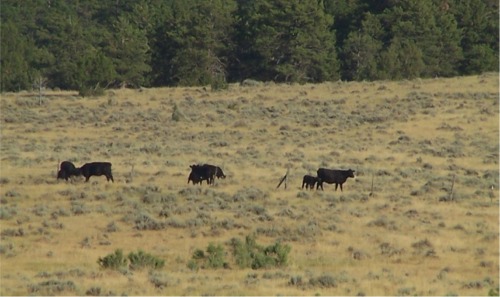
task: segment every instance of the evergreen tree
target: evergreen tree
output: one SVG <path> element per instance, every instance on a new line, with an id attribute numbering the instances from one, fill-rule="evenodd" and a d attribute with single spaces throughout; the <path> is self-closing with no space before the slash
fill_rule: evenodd
<path id="1" fill-rule="evenodd" d="M 441 10 L 434 4 L 432 0 L 402 0 L 397 2 L 390 8 L 385 10 L 381 17 L 386 25 L 392 39 L 390 43 L 392 47 L 386 53 L 386 58 L 393 57 L 397 57 L 404 60 L 412 56 L 417 57 L 421 57 L 425 67 L 421 68 L 419 62 L 409 63 L 417 68 L 404 71 L 412 76 L 417 75 L 421 75 L 425 77 L 442 76 L 448 76 L 456 74 L 458 62 L 461 58 L 461 50 L 459 46 L 460 36 L 456 24 L 450 15 L 441 15 L 446 13 Z M 391 52 L 396 49 L 403 51 L 400 53 Z M 396 73 L 403 74 L 404 72 L 394 69 Z M 393 72 L 390 70 L 386 73 Z"/>
<path id="2" fill-rule="evenodd" d="M 403 39 L 396 37 L 391 40 L 391 43 L 387 50 L 381 53 L 381 61 L 380 65 L 381 69 L 381 78 L 386 79 L 398 80 L 403 79 L 412 79 L 421 76 L 425 68 L 425 64 L 423 58 L 423 54 L 421 50 L 414 41 L 405 38 Z"/>
<path id="3" fill-rule="evenodd" d="M 344 43 L 342 53 L 343 77 L 349 80 L 372 80 L 379 77 L 379 72 L 378 68 L 379 64 L 379 57 L 383 44 L 381 40 L 383 35 L 382 27 L 377 17 L 367 12 L 360 31 L 352 31 Z"/>
<path id="4" fill-rule="evenodd" d="M 349 34 L 359 30 L 365 14 L 369 12 L 369 8 L 370 2 L 380 2 L 382 1 L 347 0 L 323 0 L 325 8 L 325 12 L 333 17 L 334 23 L 329 30 L 336 33 L 336 43 L 339 48 L 343 48 L 344 42 L 348 39 Z"/>
<path id="5" fill-rule="evenodd" d="M 156 30 L 154 48 L 156 53 L 153 57 L 153 75 L 155 84 L 182 85 L 204 85 L 211 84 L 218 80 L 226 80 L 229 53 L 232 47 L 231 38 L 233 24 L 231 14 L 234 9 L 234 1 L 230 0 L 173 0 L 166 14 L 164 22 Z"/>
<path id="6" fill-rule="evenodd" d="M 246 73 L 252 77 L 264 80 L 272 80 L 280 82 L 316 82 L 337 79 L 339 70 L 335 45 L 335 34 L 329 31 L 333 21 L 331 17 L 324 12 L 324 8 L 316 1 L 282 0 L 274 0 L 270 1 L 256 0 L 241 6 L 237 18 L 240 23 L 238 29 L 248 29 L 244 34 L 245 39 L 239 40 L 242 53 L 239 57 L 242 63 L 257 63 L 258 67 L 253 73 Z M 250 61 L 242 60 L 246 57 L 251 57 Z M 245 68 L 252 69 L 252 67 L 241 67 Z M 243 49 L 242 46 L 249 46 Z"/>
<path id="7" fill-rule="evenodd" d="M 445 8 L 449 10 L 454 16 L 461 31 L 461 46 L 463 50 L 464 56 L 461 66 L 461 70 L 463 74 L 469 74 L 480 73 L 484 71 L 498 71 L 499 59 L 499 32 L 498 1 L 471 0 L 445 1 L 447 5 Z"/>
<path id="8" fill-rule="evenodd" d="M 29 61 L 25 59 L 29 45 L 26 37 L 19 37 L 20 33 L 14 23 L 10 21 L 2 23 L 0 28 L 1 36 L 0 50 L 2 55 L 0 62 L 0 70 L 1 80 L 0 91 L 16 91 L 30 89 Z"/>
<path id="9" fill-rule="evenodd" d="M 472 74 L 499 70 L 499 5 L 497 0 L 327 0 L 313 1 L 291 0 L 183 0 L 57 1 L 35 0 L 29 1 L 3 0 L 0 8 L 1 91 L 11 91 L 30 88 L 37 77 L 46 79 L 48 87 L 79 90 L 83 93 L 109 86 L 130 85 L 211 85 L 216 88 L 227 85 L 227 81 L 240 81 L 246 78 L 284 82 L 318 82 L 343 78 L 351 80 L 396 79 Z"/>
<path id="10" fill-rule="evenodd" d="M 134 87 L 138 87 L 145 83 L 145 74 L 151 70 L 150 63 L 150 55 L 148 42 L 145 29 L 141 29 L 124 15 L 117 18 L 113 25 L 112 37 L 109 44 L 106 48 L 108 55 L 113 62 L 115 73 L 116 71 L 115 83 L 121 86 L 125 86 L 129 85 Z M 109 71 L 110 75 L 114 71 Z M 100 58 L 105 60 L 105 57 Z M 106 72 L 108 70 L 102 69 Z"/>

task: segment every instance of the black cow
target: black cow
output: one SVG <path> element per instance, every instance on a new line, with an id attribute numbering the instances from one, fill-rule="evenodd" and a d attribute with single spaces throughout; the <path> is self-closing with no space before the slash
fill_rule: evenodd
<path id="1" fill-rule="evenodd" d="M 347 178 L 351 177 L 354 178 L 354 173 L 355 171 L 350 169 L 346 170 L 334 170 L 322 168 L 318 168 L 317 175 L 320 180 L 319 180 L 317 184 L 317 188 L 318 190 L 320 186 L 323 191 L 323 182 L 325 182 L 329 184 L 331 184 L 335 183 L 335 189 L 336 191 L 339 184 L 340 186 L 341 191 L 343 191 L 342 186 L 342 184 L 346 182 Z"/>
<path id="2" fill-rule="evenodd" d="M 193 178 L 199 177 L 200 181 L 200 184 L 203 180 L 207 180 L 207 184 L 214 184 L 215 177 L 220 178 L 224 178 L 226 177 L 223 172 L 221 168 L 217 166 L 208 164 L 198 165 L 194 164 L 196 165 L 190 165 L 191 170 L 190 176 L 195 177 Z M 188 178 L 188 184 L 190 179 L 191 178 Z"/>
<path id="3" fill-rule="evenodd" d="M 199 183 L 200 185 L 202 182 L 202 178 L 197 174 L 195 173 L 197 172 L 191 171 L 191 172 L 188 178 L 188 185 L 191 180 L 193 184 L 194 185 Z"/>
<path id="4" fill-rule="evenodd" d="M 317 177 L 309 175 L 304 175 L 302 184 L 302 188 L 303 190 L 305 185 L 306 189 L 310 189 L 312 190 L 317 182 L 319 182 L 319 180 Z"/>
<path id="5" fill-rule="evenodd" d="M 77 176 L 81 175 L 80 169 L 75 167 L 75 165 L 71 162 L 67 161 L 63 161 L 60 165 L 59 170 L 57 174 L 57 179 L 64 179 L 67 181 L 72 176 Z"/>
<path id="6" fill-rule="evenodd" d="M 110 181 L 114 182 L 112 174 L 112 169 L 111 171 L 112 164 L 108 162 L 94 162 L 90 163 L 87 163 L 83 165 L 80 169 L 81 173 L 85 178 L 87 183 L 91 176 L 98 176 L 105 175 L 107 179 L 107 181 L 112 180 Z"/>

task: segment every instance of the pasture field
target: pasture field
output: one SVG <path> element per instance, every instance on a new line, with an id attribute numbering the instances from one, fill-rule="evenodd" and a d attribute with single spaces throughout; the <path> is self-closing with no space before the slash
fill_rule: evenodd
<path id="1" fill-rule="evenodd" d="M 73 92 L 46 91 L 40 103 L 37 95 L 25 92 L 1 94 L 0 249 L 0 295 L 499 295 L 499 81 L 498 72 L 476 76 L 405 81 L 335 82 L 312 85 L 280 85 L 272 84 L 230 85 L 228 90 L 214 92 L 206 88 L 168 88 L 108 91 L 104 97 L 82 98 Z M 245 241 L 248 236 L 264 247 L 279 243 L 290 248 L 286 262 L 254 269 L 240 267 L 233 249 L 235 240 Z M 115 183 L 108 183 L 104 176 L 68 181 L 56 180 L 57 165 L 66 159 L 79 166 L 92 161 L 111 161 Z M 343 192 L 326 183 L 322 191 L 300 189 L 303 174 L 315 174 L 319 167 L 356 170 L 357 177 L 346 181 Z M 157 269 L 125 266 L 115 269 L 102 267 L 97 261 L 120 250 L 127 254 L 142 251 L 165 263 Z M 187 184 L 191 163 L 219 164 L 227 176 L 212 186 Z M 197 262 L 201 251 L 208 255 L 209 246 L 219 246 L 220 269 Z M 287 187 L 275 187 L 288 170 Z"/>

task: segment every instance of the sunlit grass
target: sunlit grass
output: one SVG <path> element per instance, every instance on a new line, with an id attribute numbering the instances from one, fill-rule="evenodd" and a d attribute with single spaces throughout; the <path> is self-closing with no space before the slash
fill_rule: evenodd
<path id="1" fill-rule="evenodd" d="M 0 169 L 1 295 L 50 294 L 51 286 L 63 286 L 62 290 L 51 294 L 80 295 L 316 295 L 487 295 L 490 290 L 498 287 L 498 143 L 498 73 L 477 76 L 393 82 L 334 82 L 315 85 L 287 85 L 265 84 L 253 87 L 230 85 L 226 91 L 212 92 L 200 88 L 167 88 L 132 90 L 114 90 L 99 98 L 79 98 L 76 93 L 48 91 L 41 107 L 35 95 L 10 93 L 1 95 L 1 164 Z M 291 246 L 288 267 L 261 270 L 240 269 L 231 257 L 229 242 L 233 238 L 243 239 L 253 233 L 261 245 L 268 245 L 280 241 Z M 112 271 L 99 268 L 97 259 L 113 252 L 121 248 L 126 254 L 140 249 L 165 260 L 165 266 L 157 271 Z M 107 183 L 104 177 L 91 177 L 87 184 L 80 177 L 71 182 L 56 181 L 57 165 L 66 159 L 80 166 L 89 161 L 111 161 L 115 183 Z M 326 183 L 324 191 L 301 190 L 302 175 L 315 173 L 319 167 L 355 169 L 358 177 L 345 182 L 343 193 Z M 227 253 L 229 268 L 192 271 L 187 264 L 196 249 L 205 250 L 210 243 L 221 244 Z M 215 186 L 186 184 L 191 164 L 209 163 L 221 166 L 228 178 L 216 180 Z M 278 182 L 288 172 L 287 188 L 276 189 Z M 174 105 L 183 114 L 178 121 L 172 119 Z M 449 196 L 454 175 L 453 201 L 441 201 Z"/>

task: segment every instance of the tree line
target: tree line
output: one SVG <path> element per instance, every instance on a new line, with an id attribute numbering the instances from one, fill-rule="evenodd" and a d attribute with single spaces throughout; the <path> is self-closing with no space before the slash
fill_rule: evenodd
<path id="1" fill-rule="evenodd" d="M 89 0 L 70 1 L 56 0 L 2 0 L 0 9 L 1 25 L 1 91 L 31 90 L 36 82 L 42 81 L 50 88 L 79 90 L 81 94 L 93 93 L 106 88 L 124 86 L 191 86 L 210 85 L 215 89 L 224 88 L 229 83 L 248 79 L 292 83 L 312 83 L 336 80 L 350 80 L 409 79 L 419 77 L 444 77 L 473 74 L 499 70 L 499 25 L 497 0 L 223 0 L 119 0 L 111 1 Z"/>

